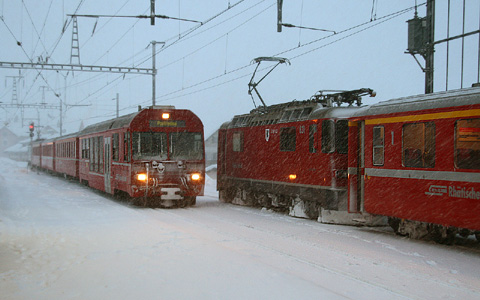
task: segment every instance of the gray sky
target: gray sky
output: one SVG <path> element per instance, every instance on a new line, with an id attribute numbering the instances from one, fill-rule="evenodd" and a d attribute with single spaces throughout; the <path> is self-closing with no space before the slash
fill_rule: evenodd
<path id="1" fill-rule="evenodd" d="M 377 98 L 364 98 L 364 104 L 423 93 L 424 89 L 424 74 L 411 56 L 404 53 L 407 47 L 407 20 L 413 18 L 414 10 L 398 15 L 387 16 L 413 6 L 416 1 L 394 0 L 377 0 L 372 23 L 372 0 L 344 0 L 330 1 L 308 0 L 284 0 L 283 21 L 287 23 L 330 30 L 338 33 L 287 28 L 281 33 L 276 32 L 276 0 L 217 0 L 203 1 L 181 0 L 166 1 L 156 0 L 156 14 L 205 21 L 239 2 L 236 6 L 182 38 L 196 23 L 157 19 L 154 27 L 149 20 L 133 18 L 78 18 L 80 53 L 80 62 L 84 65 L 119 66 L 152 68 L 150 41 L 165 42 L 165 48 L 157 53 L 156 104 L 191 110 L 204 121 L 206 137 L 235 115 L 249 112 L 254 106 L 247 85 L 255 67 L 251 60 L 260 56 L 278 56 L 290 59 L 292 65 L 279 65 L 257 88 L 268 105 L 289 101 L 307 99 L 319 90 L 342 90 L 368 87 L 377 91 Z M 76 14 L 135 15 L 149 14 L 149 0 L 0 0 L 0 42 L 0 62 L 35 62 L 48 56 L 51 63 L 69 64 L 70 60 L 72 37 L 72 24 L 61 34 L 63 25 L 81 4 Z M 64 115 L 64 128 L 67 133 L 77 131 L 83 118 L 86 125 L 115 117 L 115 95 L 119 93 L 121 115 L 136 111 L 138 105 L 147 106 L 152 104 L 152 78 L 148 75 L 129 75 L 77 72 L 72 73 L 47 71 L 21 70 L 23 79 L 17 82 L 19 102 L 28 104 L 42 102 L 42 86 L 46 86 L 45 103 L 58 106 L 57 92 L 68 105 L 90 105 L 73 107 L 69 106 Z M 26 132 L 28 121 L 40 118 L 40 123 L 58 129 L 58 110 L 25 109 L 24 126 L 20 125 L 21 113 L 19 109 L 0 109 L 0 121 L 16 132 Z M 464 88 L 478 81 L 478 34 L 465 39 L 464 72 Z M 460 88 L 461 40 L 450 43 L 449 76 L 449 89 Z M 445 90 L 446 45 L 437 45 L 435 61 L 435 91 Z M 0 68 L 0 77 L 4 82 L 0 89 L 0 102 L 10 103 L 12 98 L 12 76 L 19 76 L 19 70 Z M 480 0 L 472 0 L 468 2 L 465 27 L 467 32 L 479 29 Z M 436 40 L 446 38 L 446 0 L 437 2 L 437 19 Z M 450 37 L 462 32 L 462 6 L 454 4 L 451 15 Z M 419 6 L 419 16 L 425 16 L 425 6 Z M 260 78 L 266 71 L 262 71 L 256 78 Z M 262 67 L 274 64 L 263 63 Z"/>

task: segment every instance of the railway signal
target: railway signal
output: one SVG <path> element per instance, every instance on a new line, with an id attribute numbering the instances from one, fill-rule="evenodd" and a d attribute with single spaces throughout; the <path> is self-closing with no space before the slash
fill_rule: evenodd
<path id="1" fill-rule="evenodd" d="M 34 135 L 34 128 L 35 130 L 34 122 L 31 122 L 29 126 L 30 136 L 32 139 Z"/>

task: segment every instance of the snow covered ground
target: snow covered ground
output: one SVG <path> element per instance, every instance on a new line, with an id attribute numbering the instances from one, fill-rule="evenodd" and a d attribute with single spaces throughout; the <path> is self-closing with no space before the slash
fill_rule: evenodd
<path id="1" fill-rule="evenodd" d="M 269 211 L 219 203 L 214 181 L 208 181 L 206 196 L 198 198 L 196 207 L 180 209 L 150 209 L 134 207 L 73 182 L 45 174 L 27 171 L 26 164 L 0 158 L 0 299 L 480 299 L 480 244 L 471 240 L 464 240 L 461 245 L 449 246 L 397 237 L 388 228 L 369 228 L 329 225 L 290 217 Z"/>

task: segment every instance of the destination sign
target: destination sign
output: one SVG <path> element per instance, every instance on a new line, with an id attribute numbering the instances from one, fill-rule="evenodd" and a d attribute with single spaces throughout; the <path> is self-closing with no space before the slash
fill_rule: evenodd
<path id="1" fill-rule="evenodd" d="M 186 127 L 186 124 L 185 120 L 150 120 L 150 127 Z"/>
<path id="2" fill-rule="evenodd" d="M 480 128 L 470 127 L 460 127 L 459 130 L 459 135 L 458 139 L 459 141 L 468 142 L 476 142 L 480 141 Z"/>

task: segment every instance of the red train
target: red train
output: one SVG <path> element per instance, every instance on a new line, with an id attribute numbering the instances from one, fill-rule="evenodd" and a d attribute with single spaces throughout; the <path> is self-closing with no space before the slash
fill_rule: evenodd
<path id="1" fill-rule="evenodd" d="M 195 205 L 197 196 L 203 195 L 205 179 L 205 160 L 203 124 L 195 114 L 188 110 L 176 109 L 172 106 L 154 106 L 135 113 L 89 126 L 77 133 L 49 140 L 37 141 L 32 144 L 31 166 L 73 178 L 94 188 L 110 194 L 128 194 L 134 202 L 148 206 L 161 206 L 165 207 Z"/>
<path id="2" fill-rule="evenodd" d="M 417 238 L 428 236 L 440 242 L 451 242 L 456 233 L 466 235 L 475 234 L 480 240 L 480 88 L 462 90 L 417 96 L 387 101 L 360 108 L 362 95 L 374 95 L 373 90 L 365 89 L 327 94 L 320 93 L 307 100 L 256 108 L 248 114 L 235 116 L 231 122 L 223 124 L 219 131 L 217 185 L 221 201 L 240 204 L 285 209 L 293 216 L 310 218 L 329 223 L 373 222 L 385 216 L 395 232 Z M 349 103 L 348 107 L 341 107 L 341 103 Z"/>

